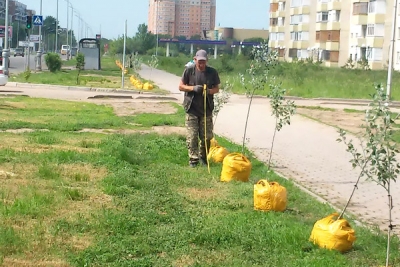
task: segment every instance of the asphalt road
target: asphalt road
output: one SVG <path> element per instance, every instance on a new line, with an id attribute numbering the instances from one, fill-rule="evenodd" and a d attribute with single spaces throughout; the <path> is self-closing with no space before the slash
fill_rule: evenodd
<path id="1" fill-rule="evenodd" d="M 27 57 L 16 56 L 18 57 L 11 56 L 10 59 L 10 66 L 9 70 L 11 75 L 13 74 L 17 74 L 19 73 L 24 72 L 25 68 L 26 60 L 27 62 Z M 35 68 L 35 55 L 31 55 L 30 57 L 29 64 L 31 70 L 34 70 Z"/>

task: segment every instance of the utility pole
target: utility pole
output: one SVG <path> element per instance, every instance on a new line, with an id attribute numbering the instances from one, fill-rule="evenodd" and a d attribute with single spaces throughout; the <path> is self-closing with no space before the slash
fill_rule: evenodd
<path id="1" fill-rule="evenodd" d="M 70 49 L 72 49 L 73 41 L 73 25 L 74 9 L 72 5 L 71 6 L 72 11 L 71 18 L 71 28 L 70 33 L 71 35 L 70 40 L 71 38 L 70 44 L 71 42 Z M 72 54 L 71 57 L 72 59 Z"/>
<path id="2" fill-rule="evenodd" d="M 59 0 L 57 0 L 56 3 L 57 3 L 56 6 L 56 23 L 55 38 L 55 53 L 57 53 L 58 47 L 58 22 L 59 24 L 58 19 L 58 14 L 59 4 Z"/>
<path id="3" fill-rule="evenodd" d="M 69 6 L 70 4 L 69 0 L 67 0 L 67 26 L 66 39 L 66 43 L 68 46 L 69 40 L 69 30 L 68 32 L 69 26 Z M 69 52 L 67 49 L 67 60 L 69 60 Z"/>
<path id="4" fill-rule="evenodd" d="M 389 102 L 391 97 L 391 85 L 392 81 L 393 65 L 394 58 L 395 40 L 396 35 L 397 19 L 397 14 L 398 0 L 394 0 L 393 19 L 392 24 L 391 41 L 389 49 L 389 62 L 388 66 L 387 87 L 387 91 L 386 95 L 387 99 L 387 102 Z"/>
<path id="5" fill-rule="evenodd" d="M 122 74 L 121 88 L 124 89 L 125 70 L 125 65 L 126 49 L 126 43 L 127 27 L 127 20 L 125 21 L 124 36 L 123 53 Z"/>
<path id="6" fill-rule="evenodd" d="M 39 45 L 37 53 L 37 57 L 36 68 L 37 71 L 41 71 L 42 70 L 42 66 L 41 62 L 42 58 L 42 27 L 40 24 L 39 29 Z M 42 0 L 40 0 L 40 14 L 42 17 Z M 42 22 L 43 24 L 43 21 Z"/>
<path id="7" fill-rule="evenodd" d="M 9 50 L 8 46 L 9 30 L 8 20 L 9 8 L 9 0 L 6 0 L 5 19 L 5 30 L 4 47 L 2 54 L 3 60 L 2 65 L 3 63 L 3 70 L 4 74 L 8 76 L 9 74 L 8 66 L 9 60 Z"/>

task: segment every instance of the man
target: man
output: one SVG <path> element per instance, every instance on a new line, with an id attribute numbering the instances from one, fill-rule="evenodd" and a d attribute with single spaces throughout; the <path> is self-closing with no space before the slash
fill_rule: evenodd
<path id="1" fill-rule="evenodd" d="M 194 58 L 194 65 L 186 68 L 182 76 L 179 86 L 179 90 L 185 92 L 183 105 L 186 112 L 185 124 L 187 129 L 187 139 L 186 139 L 189 157 L 189 165 L 192 167 L 196 167 L 199 163 L 203 164 L 207 164 L 206 145 L 208 151 L 210 147 L 210 141 L 213 137 L 213 127 L 212 112 L 214 108 L 214 100 L 213 95 L 219 92 L 220 79 L 217 71 L 213 68 L 207 65 L 207 52 L 204 50 L 198 50 Z M 204 107 L 204 85 L 206 85 L 206 107 Z M 206 133 L 204 133 L 204 123 L 206 123 Z M 206 108 L 206 120 L 204 117 L 204 111 Z M 200 139 L 200 150 L 199 147 L 199 137 Z"/>

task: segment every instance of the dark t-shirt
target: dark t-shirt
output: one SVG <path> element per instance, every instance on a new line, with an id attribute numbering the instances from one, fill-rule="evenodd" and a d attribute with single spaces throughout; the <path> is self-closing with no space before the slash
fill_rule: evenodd
<path id="1" fill-rule="evenodd" d="M 195 66 L 191 68 L 186 68 L 182 76 L 182 82 L 186 85 L 202 85 L 206 84 L 208 90 L 220 84 L 220 79 L 218 73 L 214 68 L 207 66 L 206 71 L 199 71 Z M 194 93 L 193 101 L 187 113 L 197 116 L 204 116 L 204 96 L 201 94 Z M 207 105 L 207 116 L 212 116 L 212 111 L 210 105 Z M 213 101 L 213 97 L 208 97 L 207 101 Z M 194 70 L 194 75 L 192 74 Z"/>

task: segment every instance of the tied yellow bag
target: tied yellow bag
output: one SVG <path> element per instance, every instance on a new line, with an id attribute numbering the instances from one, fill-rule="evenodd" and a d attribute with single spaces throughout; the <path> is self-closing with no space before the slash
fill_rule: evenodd
<path id="1" fill-rule="evenodd" d="M 243 155 L 239 153 L 231 153 L 227 155 L 226 155 L 223 161 L 223 165 L 221 173 L 221 178 L 219 179 L 223 182 L 228 182 L 232 180 L 240 181 L 244 182 L 248 182 L 251 171 L 252 166 L 250 161 Z"/>
<path id="2" fill-rule="evenodd" d="M 229 154 L 228 150 L 226 148 L 219 146 L 214 146 L 212 147 L 211 147 L 208 155 L 208 159 L 209 161 L 211 160 L 217 163 L 223 162 L 225 156 Z"/>
<path id="3" fill-rule="evenodd" d="M 254 206 L 255 210 L 271 211 L 285 211 L 287 204 L 287 189 L 276 182 L 269 182 L 266 180 L 260 180 L 254 186 Z"/>
<path id="4" fill-rule="evenodd" d="M 210 141 L 210 146 L 211 148 L 219 145 L 218 144 L 218 143 L 216 139 L 214 138 L 213 137 Z"/>
<path id="5" fill-rule="evenodd" d="M 335 220 L 339 215 L 338 213 L 334 213 L 316 222 L 311 233 L 310 240 L 315 244 L 323 248 L 345 252 L 351 249 L 356 238 L 355 235 L 355 231 L 351 227 L 347 221 L 348 220 L 343 219 Z"/>

